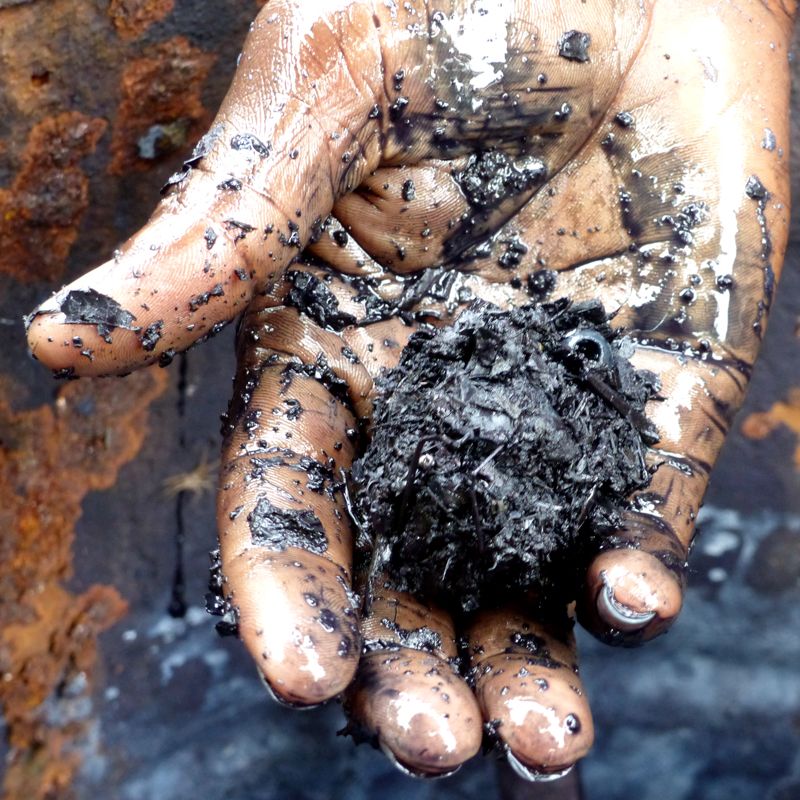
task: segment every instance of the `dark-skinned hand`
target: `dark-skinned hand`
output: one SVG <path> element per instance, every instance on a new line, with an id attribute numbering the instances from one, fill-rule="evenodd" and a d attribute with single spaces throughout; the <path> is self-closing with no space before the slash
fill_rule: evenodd
<path id="1" fill-rule="evenodd" d="M 665 631 L 680 611 L 687 555 L 708 476 L 742 397 L 761 341 L 788 234 L 788 43 L 795 6 L 787 0 L 640 0 L 447 0 L 298 2 L 269 1 L 252 25 L 234 81 L 213 126 L 182 173 L 172 177 L 152 219 L 108 261 L 38 307 L 27 331 L 33 354 L 60 374 L 115 375 L 170 358 L 243 312 L 238 338 L 238 370 L 223 450 L 218 513 L 224 592 L 238 613 L 240 635 L 275 696 L 293 705 L 313 705 L 345 692 L 353 729 L 373 738 L 396 763 L 419 775 L 447 774 L 478 751 L 485 721 L 491 721 L 514 764 L 532 776 L 562 772 L 588 751 L 594 737 L 589 706 L 578 675 L 571 621 L 544 620 L 523 604 L 478 613 L 459 631 L 448 614 L 382 584 L 364 615 L 352 599 L 353 536 L 341 493 L 309 489 L 309 458 L 337 474 L 352 465 L 378 373 L 394 364 L 420 319 L 445 324 L 474 296 L 506 306 L 562 297 L 600 300 L 637 344 L 634 363 L 659 375 L 662 398 L 647 409 L 661 436 L 649 454 L 654 470 L 652 485 L 633 499 L 623 527 L 598 547 L 576 605 L 582 623 L 605 641 L 635 644 Z M 297 531 L 275 546 L 254 543 L 247 517 L 264 496 L 277 508 L 308 512 L 324 526 L 326 545 Z M 327 316 L 302 314 L 286 298 L 309 275 L 323 281 L 339 310 Z M 442 639 L 433 651 L 404 645 L 386 619 L 403 629 L 432 628 Z M 457 636 L 465 636 L 474 679 L 470 686 L 451 667 Z M 433 267 L 457 272 L 445 300 L 431 293 Z M 486 183 L 467 187 L 459 175 L 477 159 L 490 165 Z"/>

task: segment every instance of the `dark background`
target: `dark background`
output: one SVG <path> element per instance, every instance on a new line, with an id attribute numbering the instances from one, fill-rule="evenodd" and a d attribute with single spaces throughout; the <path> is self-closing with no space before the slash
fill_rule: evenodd
<path id="1" fill-rule="evenodd" d="M 20 316 L 53 290 L 100 260 L 148 217 L 159 187 L 207 124 L 232 73 L 241 40 L 258 3 L 170 1 L 0 0 L 0 522 L 0 699 L 5 717 L 5 797 L 14 800 L 41 797 L 275 800 L 348 798 L 486 798 L 500 796 L 493 756 L 478 758 L 445 782 L 418 782 L 398 774 L 379 754 L 334 735 L 343 722 L 338 706 L 307 712 L 287 711 L 266 698 L 253 666 L 236 640 L 219 640 L 202 608 L 210 550 L 215 540 L 213 484 L 219 412 L 226 406 L 234 360 L 230 330 L 150 377 L 59 385 L 26 355 Z M 581 634 L 582 669 L 595 713 L 598 743 L 580 768 L 585 797 L 594 800 L 799 800 L 800 794 L 800 475 L 796 453 L 800 431 L 798 313 L 800 309 L 800 228 L 795 224 L 780 291 L 747 401 L 716 468 L 701 520 L 686 608 L 671 634 L 637 651 L 610 650 Z M 177 553 L 182 540 L 186 614 L 170 617 Z M 195 471 L 197 489 L 177 496 L 166 488 L 172 475 Z M 535 790 L 517 786 L 503 790 L 508 797 L 540 797 Z M 54 186 L 55 173 L 69 175 L 68 186 Z M 62 118 L 65 110 L 82 113 L 81 120 Z"/>

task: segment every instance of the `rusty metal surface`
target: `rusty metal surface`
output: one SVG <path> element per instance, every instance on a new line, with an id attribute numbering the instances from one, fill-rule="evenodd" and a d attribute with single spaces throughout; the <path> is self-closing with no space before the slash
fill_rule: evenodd
<path id="1" fill-rule="evenodd" d="M 26 356 L 19 316 L 53 288 L 104 257 L 147 217 L 159 185 L 176 166 L 225 90 L 246 25 L 259 4 L 178 0 L 67 0 L 0 2 L 0 337 L 0 492 L 4 492 L 0 613 L 0 670 L 3 680 L 5 798 L 184 798 L 189 786 L 202 786 L 205 798 L 485 798 L 499 791 L 490 759 L 477 759 L 449 782 L 419 783 L 397 774 L 381 756 L 335 736 L 343 721 L 337 706 L 301 714 L 271 704 L 238 642 L 218 639 L 201 608 L 214 529 L 213 494 L 208 488 L 216 455 L 218 414 L 226 405 L 233 365 L 230 332 L 177 360 L 171 369 L 124 380 L 57 385 Z M 682 618 L 669 636 L 636 652 L 609 650 L 583 637 L 584 670 L 597 720 L 598 743 L 583 770 L 586 797 L 607 800 L 800 798 L 800 501 L 797 319 L 800 312 L 800 236 L 796 230 L 779 296 L 748 400 L 716 469 L 694 559 L 692 586 Z M 185 588 L 176 587 L 176 566 L 182 566 Z M 144 107 L 133 101 L 148 84 Z"/>

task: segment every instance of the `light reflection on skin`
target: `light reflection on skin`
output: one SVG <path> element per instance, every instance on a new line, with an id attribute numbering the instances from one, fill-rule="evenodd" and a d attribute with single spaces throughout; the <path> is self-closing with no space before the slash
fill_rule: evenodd
<path id="1" fill-rule="evenodd" d="M 395 722 L 403 730 L 408 733 L 415 732 L 419 735 L 419 728 L 423 729 L 427 737 L 432 740 L 441 743 L 447 753 L 454 753 L 458 748 L 458 743 L 453 731 L 445 719 L 432 714 L 430 704 L 424 699 L 402 691 L 393 704 L 395 711 Z M 414 725 L 416 719 L 421 721 L 421 725 Z"/>
<path id="2" fill-rule="evenodd" d="M 567 728 L 559 717 L 554 708 L 547 706 L 530 697 L 513 697 L 506 701 L 509 717 L 512 723 L 521 729 L 527 728 L 529 715 L 533 715 L 533 723 L 539 725 L 538 729 L 539 733 L 552 739 L 555 744 L 551 751 L 555 753 L 564 749 L 567 735 Z"/>

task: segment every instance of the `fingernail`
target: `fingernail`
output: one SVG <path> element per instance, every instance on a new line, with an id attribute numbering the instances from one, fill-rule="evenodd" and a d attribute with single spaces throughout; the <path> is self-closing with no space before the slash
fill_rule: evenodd
<path id="1" fill-rule="evenodd" d="M 598 595 L 597 602 L 598 611 L 602 619 L 614 628 L 625 632 L 638 630 L 644 627 L 656 617 L 656 611 L 639 612 L 618 601 L 611 586 L 606 581 L 604 576 L 603 587 Z"/>
<path id="2" fill-rule="evenodd" d="M 575 765 L 571 765 L 562 770 L 555 772 L 540 772 L 524 764 L 518 759 L 514 755 L 509 749 L 506 754 L 507 761 L 517 775 L 527 781 L 536 783 L 549 782 L 560 779 L 570 773 Z"/>
<path id="3" fill-rule="evenodd" d="M 257 668 L 257 673 L 270 698 L 280 705 L 284 707 L 299 711 L 316 709 L 324 705 L 324 702 L 307 704 L 292 702 L 280 696 L 273 688 L 264 675 L 261 670 Z"/>
<path id="4" fill-rule="evenodd" d="M 373 652 L 362 657 L 357 680 L 349 695 L 348 712 L 351 719 L 372 737 L 395 766 L 402 771 L 417 777 L 434 777 L 450 774 L 479 751 L 482 738 L 481 714 L 475 696 L 461 677 L 455 674 L 449 664 L 437 657 L 424 652 L 401 647 L 395 652 Z"/>
<path id="5" fill-rule="evenodd" d="M 442 772 L 430 772 L 414 769 L 398 760 L 396 756 L 390 748 L 380 739 L 379 744 L 381 750 L 393 766 L 402 773 L 410 777 L 426 780 L 432 780 L 449 777 L 453 775 L 460 770 L 461 764 L 449 770 Z"/>

